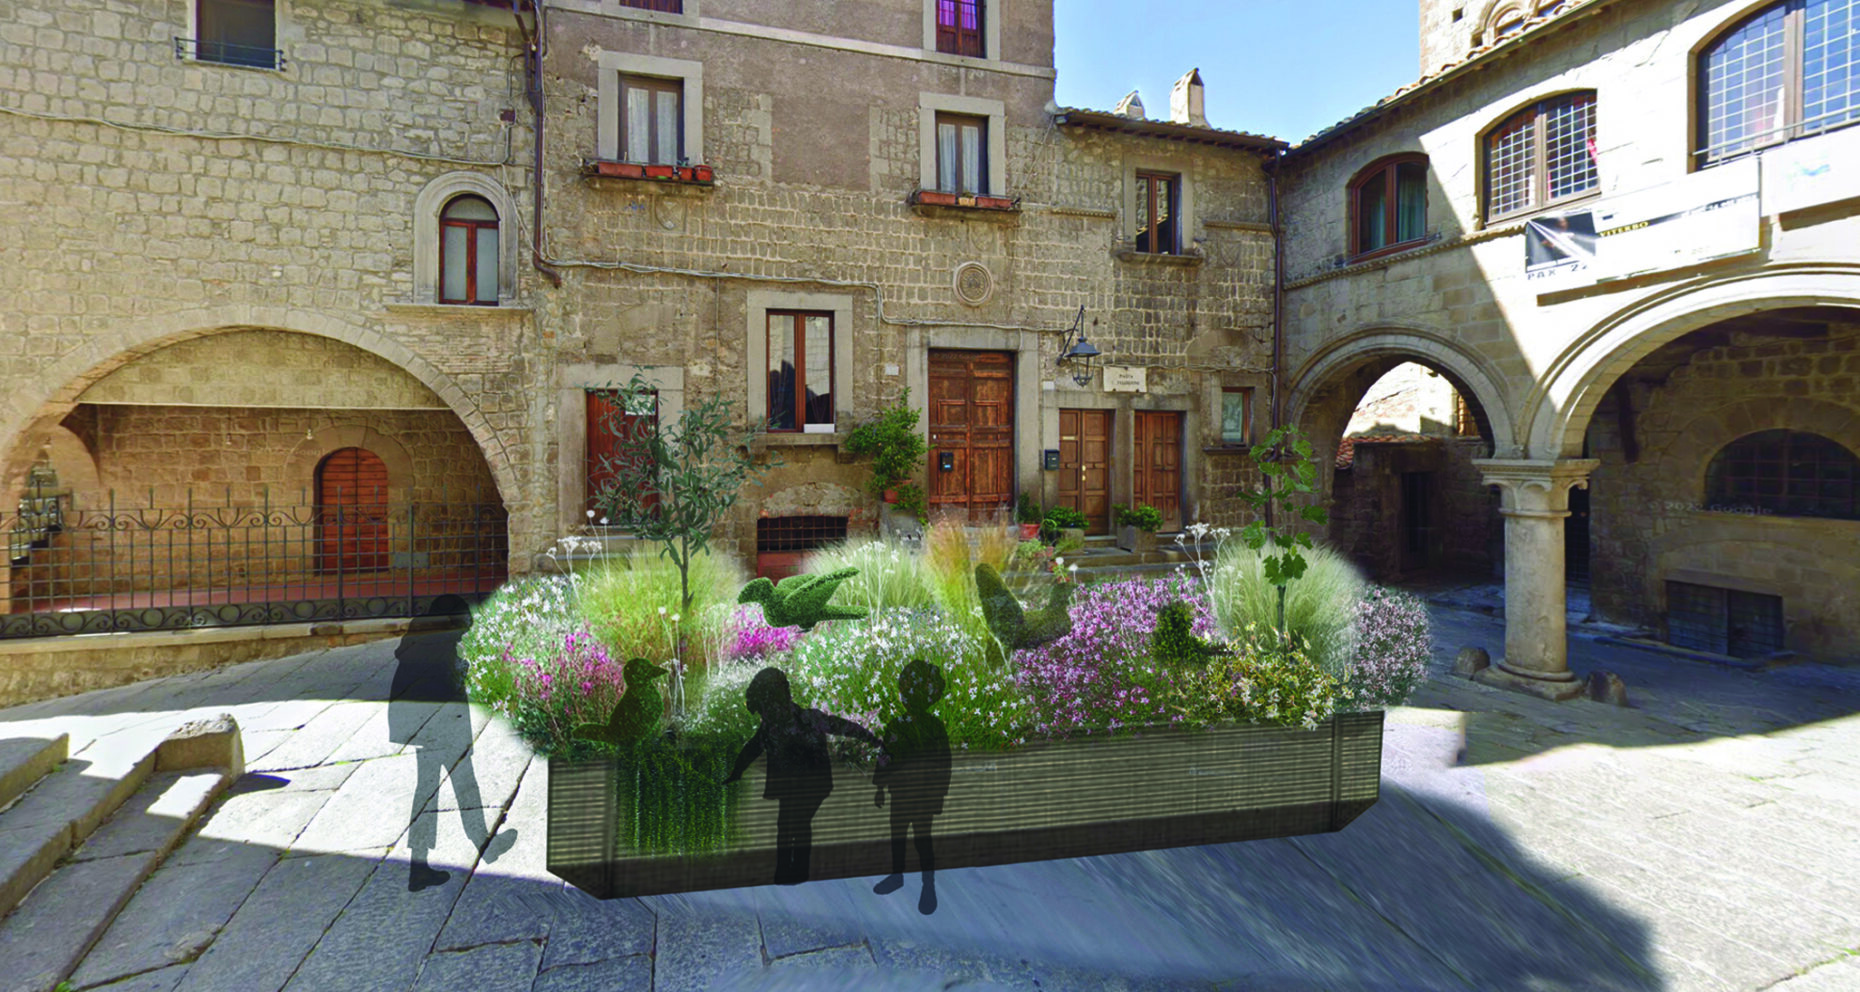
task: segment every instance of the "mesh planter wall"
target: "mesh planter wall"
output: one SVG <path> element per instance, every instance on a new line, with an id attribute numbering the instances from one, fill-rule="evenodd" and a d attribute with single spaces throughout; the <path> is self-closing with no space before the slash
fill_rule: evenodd
<path id="1" fill-rule="evenodd" d="M 984 866 L 1339 831 L 1376 802 L 1379 792 L 1383 713 L 1340 714 L 1311 731 L 1252 725 L 1225 725 L 1198 732 L 1162 728 L 1134 736 L 1035 743 L 1008 752 L 954 752 L 948 793 L 931 827 L 937 869 Z M 656 812 L 634 801 L 635 773 L 615 760 L 573 762 L 550 760 L 547 865 L 551 872 L 601 899 L 770 884 L 775 877 L 777 802 L 762 799 L 762 761 L 736 785 L 727 837 L 700 854 L 689 850 L 655 853 L 636 841 L 645 833 L 661 838 L 677 832 L 639 827 Z M 834 789 L 812 821 L 810 879 L 877 876 L 891 872 L 890 806 L 876 807 L 870 771 L 843 764 L 834 769 Z M 691 816 L 688 802 L 672 803 L 671 816 Z M 906 871 L 918 871 L 914 844 L 907 855 Z"/>

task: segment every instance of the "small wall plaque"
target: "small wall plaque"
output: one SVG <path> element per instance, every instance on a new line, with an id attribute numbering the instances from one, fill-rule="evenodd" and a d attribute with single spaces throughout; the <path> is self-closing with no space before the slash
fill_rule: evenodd
<path id="1" fill-rule="evenodd" d="M 1103 381 L 1103 389 L 1107 392 L 1126 392 L 1143 393 L 1147 391 L 1147 367 L 1105 366 L 1102 371 Z"/>

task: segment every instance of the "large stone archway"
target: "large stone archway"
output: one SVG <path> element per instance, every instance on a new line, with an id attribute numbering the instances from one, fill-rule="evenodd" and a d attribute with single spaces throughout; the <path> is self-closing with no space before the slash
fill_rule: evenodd
<path id="1" fill-rule="evenodd" d="M 1860 266 L 1837 263 L 1781 266 L 1759 272 L 1694 281 L 1648 297 L 1607 317 L 1575 339 L 1540 376 L 1522 407 L 1520 439 L 1529 458 L 1546 461 L 1580 456 L 1590 419 L 1603 396 L 1626 371 L 1660 347 L 1688 333 L 1732 317 L 1794 307 L 1833 306 L 1860 308 Z"/>
<path id="2" fill-rule="evenodd" d="M 0 490 L 16 499 L 42 441 L 71 410 L 85 390 L 110 373 L 146 355 L 186 340 L 229 331 L 264 329 L 324 336 L 360 348 L 402 369 L 434 392 L 461 421 L 483 454 L 501 500 L 508 506 L 521 504 L 520 472 L 503 438 L 490 425 L 480 407 L 452 378 L 403 344 L 377 331 L 318 311 L 246 306 L 231 306 L 165 314 L 127 322 L 92 336 L 88 345 L 54 360 L 42 374 L 17 385 L 0 410 Z"/>
<path id="3" fill-rule="evenodd" d="M 1481 420 L 1482 431 L 1493 445 L 1494 457 L 1513 457 L 1518 449 L 1510 411 L 1509 397 L 1501 385 L 1504 380 L 1486 361 L 1433 330 L 1411 327 L 1382 326 L 1358 331 L 1333 340 L 1306 360 L 1292 377 L 1285 406 L 1285 422 L 1303 425 L 1312 414 L 1322 392 L 1336 387 L 1341 378 L 1375 363 L 1417 362 L 1443 374 L 1461 394 L 1471 398 Z M 1360 397 L 1348 397 L 1351 408 Z"/>

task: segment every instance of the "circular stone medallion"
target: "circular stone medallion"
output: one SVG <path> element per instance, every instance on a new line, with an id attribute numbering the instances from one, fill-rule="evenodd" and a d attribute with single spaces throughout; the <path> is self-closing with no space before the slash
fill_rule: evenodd
<path id="1" fill-rule="evenodd" d="M 956 268 L 954 276 L 954 287 L 956 295 L 960 302 L 970 306 L 979 306 L 988 300 L 993 290 L 993 278 L 988 269 L 978 262 L 964 262 Z"/>

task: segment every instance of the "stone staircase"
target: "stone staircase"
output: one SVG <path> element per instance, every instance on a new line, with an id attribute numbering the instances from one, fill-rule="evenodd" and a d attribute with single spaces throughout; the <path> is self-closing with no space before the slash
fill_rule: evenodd
<path id="1" fill-rule="evenodd" d="M 1156 550 L 1142 553 L 1127 551 L 1117 547 L 1115 537 L 1110 535 L 1087 537 L 1085 547 L 1065 556 L 1067 565 L 1077 564 L 1079 580 L 1163 576 L 1183 566 L 1193 571 L 1194 554 L 1211 557 L 1216 549 L 1213 542 L 1190 543 L 1185 548 L 1173 542 L 1174 535 L 1158 535 Z"/>
<path id="2" fill-rule="evenodd" d="M 50 992 L 70 975 L 148 876 L 187 835 L 212 802 L 243 773 L 242 739 L 230 715 L 187 724 L 157 742 L 143 734 L 96 740 L 74 757 L 68 755 L 69 737 L 0 739 L 0 915 L 0 992 Z"/>

